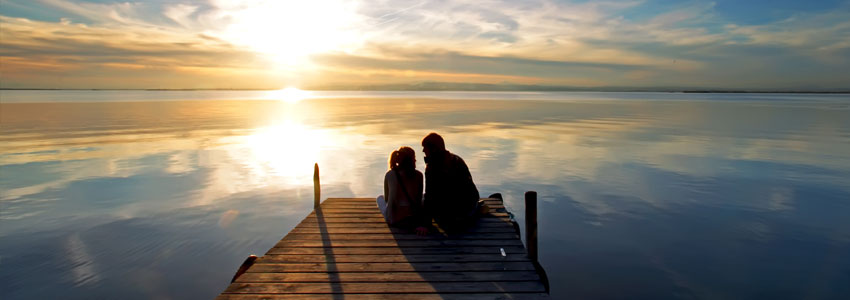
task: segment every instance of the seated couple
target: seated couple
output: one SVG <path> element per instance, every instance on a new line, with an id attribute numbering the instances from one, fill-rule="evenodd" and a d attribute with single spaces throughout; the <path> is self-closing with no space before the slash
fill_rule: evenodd
<path id="1" fill-rule="evenodd" d="M 384 195 L 378 197 L 377 204 L 388 223 L 395 227 L 414 229 L 417 234 L 424 235 L 430 231 L 432 218 L 444 231 L 451 232 L 461 231 L 476 219 L 479 209 L 479 194 L 466 164 L 460 157 L 446 150 L 443 138 L 435 133 L 431 133 L 422 140 L 423 151 L 425 155 L 425 181 L 426 185 L 423 202 L 423 174 L 415 169 L 415 151 L 409 147 L 402 147 L 391 153 L 389 160 L 389 170 L 384 177 Z"/>

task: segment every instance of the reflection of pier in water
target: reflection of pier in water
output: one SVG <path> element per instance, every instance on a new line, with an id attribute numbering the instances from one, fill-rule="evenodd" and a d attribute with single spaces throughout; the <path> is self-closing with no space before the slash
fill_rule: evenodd
<path id="1" fill-rule="evenodd" d="M 426 299 L 534 299 L 548 296 L 548 282 L 545 273 L 536 260 L 536 192 L 526 193 L 528 250 L 523 247 L 518 230 L 499 198 L 484 198 L 491 211 L 466 233 L 448 235 L 442 232 L 422 237 L 410 232 L 387 226 L 373 198 L 329 198 L 319 204 L 318 183 L 315 210 L 263 256 L 255 259 L 249 258 L 239 271 L 233 283 L 220 295 L 220 299 L 252 299 L 281 298 L 316 299 L 342 299 L 348 296 L 371 299 L 403 298 Z"/>

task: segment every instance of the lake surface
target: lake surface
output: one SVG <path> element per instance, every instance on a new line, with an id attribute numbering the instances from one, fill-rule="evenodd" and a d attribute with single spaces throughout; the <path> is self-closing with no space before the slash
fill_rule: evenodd
<path id="1" fill-rule="evenodd" d="M 277 101 L 279 94 L 257 91 L 0 91 L 0 299 L 176 298 L 210 299 L 222 291 L 247 254 L 263 254 L 312 210 L 312 165 L 320 163 L 324 197 L 374 197 L 381 193 L 388 153 L 402 145 L 412 146 L 421 160 L 420 139 L 433 130 L 445 136 L 448 149 L 464 158 L 483 197 L 499 191 L 523 225 L 523 192 L 533 189 L 539 193 L 540 260 L 548 273 L 555 298 L 800 299 L 847 299 L 850 295 L 850 95 L 621 93 L 323 92 L 301 101 Z"/>

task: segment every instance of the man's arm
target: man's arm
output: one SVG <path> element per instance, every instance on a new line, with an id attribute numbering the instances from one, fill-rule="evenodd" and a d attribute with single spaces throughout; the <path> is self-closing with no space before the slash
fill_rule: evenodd
<path id="1" fill-rule="evenodd" d="M 458 156 L 456 156 L 458 161 L 458 166 L 460 178 L 464 181 L 467 186 L 465 187 L 471 195 L 474 190 L 475 200 L 477 202 L 480 197 L 479 193 L 475 185 L 470 172 L 467 165 L 466 165 L 464 160 Z"/>
<path id="2" fill-rule="evenodd" d="M 423 218 L 429 220 L 433 218 L 434 200 L 435 192 L 434 190 L 433 171 L 426 167 L 425 174 L 425 183 L 423 199 L 422 203 L 423 211 Z"/>
<path id="3" fill-rule="evenodd" d="M 415 197 L 414 201 L 418 201 L 417 206 L 421 207 L 425 206 L 423 205 L 424 201 L 423 202 L 424 194 L 423 196 L 424 188 L 424 178 L 423 174 L 418 172 L 414 173 L 416 174 L 416 180 L 422 184 L 417 185 L 417 188 L 414 195 Z"/>
<path id="4" fill-rule="evenodd" d="M 420 201 L 414 205 L 417 209 L 415 213 L 415 219 L 418 227 L 422 227 L 426 230 L 424 232 L 420 232 L 421 230 L 417 227 L 417 234 L 427 234 L 427 229 L 431 224 L 431 219 L 430 214 L 427 213 L 425 208 L 423 192 L 424 188 L 424 179 L 422 173 L 416 172 L 417 177 L 416 178 L 421 184 L 417 186 L 414 196 L 415 196 L 414 201 Z"/>

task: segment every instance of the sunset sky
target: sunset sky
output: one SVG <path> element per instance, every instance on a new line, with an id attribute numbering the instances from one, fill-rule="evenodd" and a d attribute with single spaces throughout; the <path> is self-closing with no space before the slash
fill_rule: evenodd
<path id="1" fill-rule="evenodd" d="M 430 82 L 550 85 L 584 87 L 693 87 L 743 89 L 813 89 L 848 88 L 850 81 L 850 1 L 753 0 L 685 1 L 357 1 L 335 0 L 286 1 L 230 1 L 226 0 L 150 1 L 0 0 L 0 88 L 224 88 L 275 89 L 287 87 L 312 88 Z"/>

